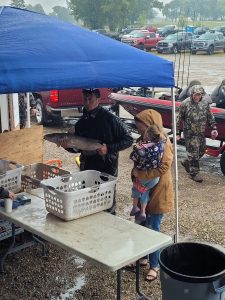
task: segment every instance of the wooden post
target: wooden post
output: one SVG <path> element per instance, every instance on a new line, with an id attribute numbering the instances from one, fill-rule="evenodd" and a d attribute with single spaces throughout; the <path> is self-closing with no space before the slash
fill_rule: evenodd
<path id="1" fill-rule="evenodd" d="M 19 110 L 18 95 L 19 94 L 8 94 L 9 108 L 9 114 L 10 118 L 9 120 L 10 126 L 10 130 L 12 131 L 21 129 L 20 128 Z"/>
<path id="2" fill-rule="evenodd" d="M 9 123 L 9 114 L 8 103 L 8 99 L 6 94 L 1 94 L 0 97 L 0 128 L 1 128 L 0 132 L 8 131 L 10 130 Z"/>

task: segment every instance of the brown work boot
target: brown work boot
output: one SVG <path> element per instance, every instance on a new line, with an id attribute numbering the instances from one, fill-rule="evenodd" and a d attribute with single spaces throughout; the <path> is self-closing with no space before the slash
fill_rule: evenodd
<path id="1" fill-rule="evenodd" d="M 195 181 L 201 183 L 203 180 L 200 174 L 198 173 L 194 175 L 190 175 L 190 178 Z"/>
<path id="2" fill-rule="evenodd" d="M 181 162 L 182 166 L 183 166 L 188 174 L 190 171 L 189 165 L 189 161 L 187 159 L 182 161 Z"/>

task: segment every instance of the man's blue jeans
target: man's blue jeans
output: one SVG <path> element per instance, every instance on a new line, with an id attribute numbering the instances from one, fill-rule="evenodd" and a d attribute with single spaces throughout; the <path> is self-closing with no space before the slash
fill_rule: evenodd
<path id="1" fill-rule="evenodd" d="M 146 219 L 146 227 L 148 227 L 150 229 L 154 230 L 158 232 L 160 231 L 160 226 L 162 221 L 163 215 L 164 214 L 147 214 Z M 157 268 L 159 265 L 159 256 L 160 250 L 158 250 L 150 254 L 149 255 L 149 259 L 150 267 L 153 268 Z"/>

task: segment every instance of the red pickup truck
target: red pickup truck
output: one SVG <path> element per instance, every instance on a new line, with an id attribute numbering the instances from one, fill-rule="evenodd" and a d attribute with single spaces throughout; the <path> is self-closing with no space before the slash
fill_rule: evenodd
<path id="1" fill-rule="evenodd" d="M 69 90 L 56 90 L 37 92 L 33 93 L 34 101 L 34 105 L 36 109 L 36 120 L 38 124 L 45 124 L 52 120 L 58 120 L 64 117 L 71 117 L 78 116 L 82 112 L 83 104 L 83 95 L 81 89 L 71 89 Z M 100 100 L 100 104 L 106 106 L 112 106 L 113 104 L 112 100 L 108 98 L 108 97 L 111 92 L 111 90 L 107 88 L 100 89 L 101 96 Z"/>
<path id="2" fill-rule="evenodd" d="M 122 42 L 130 45 L 134 47 L 138 48 L 142 50 L 147 50 L 151 51 L 151 49 L 156 48 L 156 45 L 162 38 L 156 35 L 156 33 L 152 32 L 147 31 L 149 30 L 134 30 L 128 35 L 124 35 L 121 39 Z"/>

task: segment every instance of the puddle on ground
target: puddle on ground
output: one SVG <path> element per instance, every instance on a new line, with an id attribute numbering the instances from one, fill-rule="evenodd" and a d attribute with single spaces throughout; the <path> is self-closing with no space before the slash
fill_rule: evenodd
<path id="1" fill-rule="evenodd" d="M 60 294 L 59 297 L 55 298 L 51 298 L 51 300 L 67 300 L 71 299 L 75 300 L 76 298 L 75 296 L 74 298 L 74 293 L 79 290 L 84 286 L 86 282 L 85 280 L 85 276 L 83 275 L 79 275 L 78 277 L 77 275 L 74 281 L 74 285 L 70 288 L 65 291 L 65 292 Z"/>

